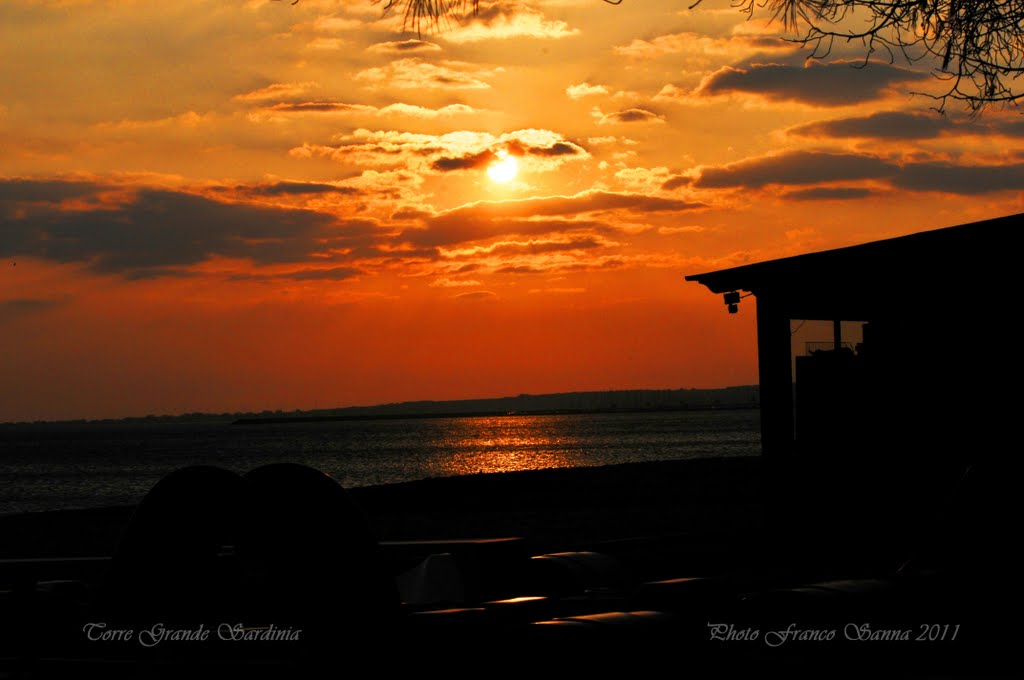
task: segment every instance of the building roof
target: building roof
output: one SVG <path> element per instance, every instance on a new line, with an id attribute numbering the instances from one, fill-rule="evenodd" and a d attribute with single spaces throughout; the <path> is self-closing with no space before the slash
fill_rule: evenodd
<path id="1" fill-rule="evenodd" d="M 761 298 L 768 297 L 785 306 L 791 318 L 866 319 L 882 310 L 904 306 L 909 302 L 927 307 L 948 306 L 959 298 L 1008 285 L 1015 271 L 1021 269 L 1020 256 L 1015 246 L 1019 238 L 1017 232 L 1024 224 L 1024 213 L 989 220 L 928 231 L 842 248 L 774 260 L 688 276 L 686 280 L 701 283 L 714 292 L 748 291 Z"/>

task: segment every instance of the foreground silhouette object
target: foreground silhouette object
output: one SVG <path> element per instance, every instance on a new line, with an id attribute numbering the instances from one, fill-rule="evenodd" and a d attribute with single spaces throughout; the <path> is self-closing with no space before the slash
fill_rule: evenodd
<path id="1" fill-rule="evenodd" d="M 263 466 L 242 476 L 216 467 L 196 466 L 175 471 L 160 481 L 141 502 L 116 552 L 104 592 L 104 608 L 113 620 L 139 625 L 206 625 L 213 628 L 222 624 L 302 629 L 304 642 L 314 641 L 335 630 L 356 627 L 369 630 L 390 621 L 400 604 L 393 580 L 382 566 L 375 537 L 362 514 L 342 487 L 324 473 L 301 465 L 286 463 Z"/>

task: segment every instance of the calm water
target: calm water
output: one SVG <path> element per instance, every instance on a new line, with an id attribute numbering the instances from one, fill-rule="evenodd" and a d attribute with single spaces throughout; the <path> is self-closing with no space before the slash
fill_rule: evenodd
<path id="1" fill-rule="evenodd" d="M 758 410 L 721 411 L 352 421 L 241 426 L 226 424 L 157 424 L 0 426 L 0 512 L 89 507 L 136 503 L 162 476 L 179 467 L 196 464 L 217 465 L 240 473 L 271 462 L 294 461 L 323 470 L 347 487 L 401 482 L 440 476 L 559 467 L 571 467 L 690 458 L 756 455 L 760 449 Z"/>

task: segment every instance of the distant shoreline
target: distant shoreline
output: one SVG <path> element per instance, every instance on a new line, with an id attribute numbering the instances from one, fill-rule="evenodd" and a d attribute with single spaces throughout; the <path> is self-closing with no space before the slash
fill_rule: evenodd
<path id="1" fill-rule="evenodd" d="M 251 424 L 302 422 L 352 421 L 378 419 L 478 417 L 491 417 L 501 415 L 550 415 L 725 410 L 759 408 L 760 396 L 757 384 L 716 388 L 643 389 L 532 394 L 489 398 L 442 400 L 421 400 L 363 406 L 353 406 L 286 411 L 270 410 L 244 412 L 190 412 L 173 415 L 152 415 L 111 418 L 17 421 L 0 422 L 0 429 L 29 427 L 115 425 L 186 423 Z"/>
<path id="2" fill-rule="evenodd" d="M 371 414 L 307 416 L 276 416 L 241 418 L 233 421 L 231 425 L 248 425 L 321 422 L 384 420 L 427 419 L 527 416 L 577 415 L 600 414 L 672 412 L 760 409 L 760 404 L 731 404 L 729 405 L 712 405 L 669 407 L 631 408 L 531 410 L 521 411 L 492 411 L 437 413 L 395 413 Z"/>

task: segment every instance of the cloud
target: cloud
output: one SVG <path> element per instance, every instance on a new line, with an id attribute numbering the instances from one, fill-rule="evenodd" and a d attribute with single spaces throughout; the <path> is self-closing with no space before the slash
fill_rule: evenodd
<path id="1" fill-rule="evenodd" d="M 433 281 L 429 284 L 430 287 L 447 288 L 469 287 L 473 287 L 482 285 L 480 281 L 472 280 L 461 280 L 445 278 L 440 278 Z"/>
<path id="2" fill-rule="evenodd" d="M 689 226 L 669 227 L 658 227 L 657 232 L 662 235 L 672 235 L 684 233 L 701 233 L 707 230 L 703 227 L 698 225 L 687 225 Z"/>
<path id="3" fill-rule="evenodd" d="M 319 281 L 323 280 L 338 281 L 351 279 L 365 273 L 359 269 L 351 267 L 333 267 L 331 268 L 310 268 L 290 271 L 262 274 L 245 273 L 232 275 L 229 279 L 237 281 L 247 280 L 258 281 L 284 280 L 307 281 Z"/>
<path id="4" fill-rule="evenodd" d="M 447 172 L 457 170 L 473 169 L 485 166 L 497 158 L 496 152 L 489 150 L 485 150 L 480 152 L 454 157 L 441 157 L 434 160 L 430 167 L 434 170 L 441 172 Z"/>
<path id="5" fill-rule="evenodd" d="M 598 85 L 593 85 L 586 82 L 568 86 L 565 91 L 569 98 L 574 100 L 578 100 L 588 96 L 608 94 L 608 90 L 604 86 Z"/>
<path id="6" fill-rule="evenodd" d="M 1024 164 L 972 166 L 936 162 L 932 163 L 908 163 L 892 181 L 896 187 L 914 191 L 934 191 L 968 196 L 977 194 L 1024 189 Z"/>
<path id="7" fill-rule="evenodd" d="M 188 111 L 181 114 L 158 119 L 144 119 L 140 120 L 126 119 L 113 122 L 104 122 L 97 125 L 101 128 L 112 128 L 122 131 L 147 131 L 162 128 L 196 128 L 202 124 L 210 122 L 214 118 L 214 114 L 200 114 L 194 111 Z"/>
<path id="8" fill-rule="evenodd" d="M 489 164 L 498 157 L 498 152 L 502 151 L 517 157 L 533 156 L 543 158 L 549 158 L 588 157 L 589 155 L 583 148 L 571 142 L 565 141 L 554 141 L 548 146 L 536 146 L 522 140 L 513 137 L 484 150 L 453 157 L 443 156 L 434 160 L 430 167 L 434 170 L 443 172 L 481 168 Z"/>
<path id="9" fill-rule="evenodd" d="M 298 102 L 280 102 L 263 106 L 264 111 L 281 114 L 327 113 L 338 114 L 362 114 L 383 117 L 401 116 L 433 120 L 460 115 L 477 114 L 482 112 L 464 104 L 451 104 L 435 109 L 398 102 L 381 107 L 369 105 L 334 101 L 300 101 Z"/>
<path id="10" fill-rule="evenodd" d="M 307 145 L 290 150 L 292 155 L 298 157 L 320 156 L 354 164 L 405 167 L 418 172 L 444 172 L 477 168 L 487 164 L 499 150 L 516 155 L 533 172 L 551 171 L 572 160 L 589 158 L 588 151 L 550 130 L 522 129 L 496 136 L 489 133 L 464 130 L 450 132 L 440 135 L 394 131 L 357 129 L 353 133 L 339 137 L 337 146 Z"/>
<path id="11" fill-rule="evenodd" d="M 438 44 L 416 39 L 407 39 L 407 40 L 378 43 L 365 48 L 370 52 L 382 54 L 420 54 L 441 52 L 442 48 Z"/>
<path id="12" fill-rule="evenodd" d="M 502 69 L 490 69 L 465 62 L 445 61 L 438 64 L 425 62 L 417 58 L 409 58 L 393 61 L 388 66 L 370 68 L 356 73 L 355 79 L 376 88 L 387 87 L 405 89 L 445 89 L 449 90 L 470 89 L 489 89 L 490 85 L 482 79 L 498 74 Z"/>
<path id="13" fill-rule="evenodd" d="M 628 45 L 612 47 L 616 55 L 638 60 L 649 60 L 668 55 L 684 55 L 690 64 L 694 58 L 703 64 L 710 63 L 709 57 L 736 59 L 758 52 L 792 52 L 797 49 L 791 44 L 772 36 L 762 35 L 737 35 L 729 37 L 715 37 L 689 32 L 683 32 L 659 36 L 649 40 L 635 39 Z"/>
<path id="14" fill-rule="evenodd" d="M 312 40 L 305 45 L 306 49 L 323 50 L 328 51 L 339 50 L 347 44 L 347 42 L 339 38 L 328 38 L 320 37 Z"/>
<path id="15" fill-rule="evenodd" d="M 674 175 L 663 182 L 660 188 L 665 191 L 670 191 L 679 188 L 689 186 L 693 184 L 694 178 L 686 175 Z"/>
<path id="16" fill-rule="evenodd" d="M 331 101 L 307 101 L 305 102 L 280 102 L 264 107 L 270 111 L 286 113 L 374 113 L 378 110 L 373 106 Z"/>
<path id="17" fill-rule="evenodd" d="M 440 247 L 479 241 L 505 235 L 533 235 L 587 231 L 615 231 L 614 227 L 593 217 L 605 214 L 626 213 L 636 215 L 682 212 L 701 208 L 704 204 L 641 194 L 586 191 L 570 196 L 555 196 L 531 198 L 512 201 L 486 201 L 470 204 L 437 214 L 424 220 L 421 228 L 409 229 L 401 233 L 401 238 L 419 246 Z M 554 239 L 562 243 L 571 242 L 564 239 Z"/>
<path id="18" fill-rule="evenodd" d="M 294 98 L 318 87 L 318 83 L 311 81 L 298 83 L 273 83 L 264 87 L 234 96 L 233 99 L 237 101 L 250 102 L 254 101 L 259 102 L 273 100 L 280 100 L 286 98 Z"/>
<path id="19" fill-rule="evenodd" d="M 514 2 L 482 2 L 479 11 L 461 23 L 441 35 L 446 42 L 458 44 L 497 40 L 529 38 L 538 39 L 560 39 L 578 35 L 579 29 L 570 28 L 565 21 L 547 19 L 540 10 Z"/>
<path id="20" fill-rule="evenodd" d="M 631 108 L 612 113 L 600 115 L 598 120 L 599 124 L 632 123 L 665 123 L 664 118 L 657 114 L 648 110 L 639 108 Z"/>
<path id="21" fill-rule="evenodd" d="M 458 294 L 453 297 L 456 299 L 469 301 L 480 300 L 484 301 L 489 300 L 494 300 L 498 299 L 496 294 L 490 291 L 474 291 L 472 292 L 467 292 Z"/>
<path id="22" fill-rule="evenodd" d="M 454 258 L 490 256 L 535 255 L 558 252 L 576 251 L 618 246 L 618 243 L 589 234 L 559 239 L 533 239 L 521 241 L 511 240 L 498 241 L 484 246 L 474 246 L 440 251 L 444 257 Z"/>
<path id="23" fill-rule="evenodd" d="M 332 32 L 353 31 L 362 30 L 366 27 L 364 22 L 359 19 L 348 17 L 341 17 L 340 16 L 321 16 L 314 20 L 312 27 L 315 31 L 334 33 Z"/>
<path id="24" fill-rule="evenodd" d="M 515 201 L 487 201 L 470 204 L 454 211 L 482 211 L 493 215 L 527 217 L 537 216 L 570 215 L 617 210 L 623 210 L 642 213 L 647 212 L 670 212 L 690 210 L 702 206 L 702 204 L 635 193 L 617 193 L 604 191 L 590 190 L 567 196 L 534 197 Z"/>
<path id="25" fill-rule="evenodd" d="M 432 213 L 425 210 L 408 207 L 403 207 L 392 214 L 390 218 L 393 221 L 406 221 L 417 220 L 429 217 Z"/>
<path id="26" fill-rule="evenodd" d="M 833 153 L 806 151 L 794 151 L 781 154 L 753 158 L 722 166 L 703 167 L 693 185 L 700 188 L 710 188 L 743 187 L 758 188 L 771 184 L 802 185 L 836 181 L 879 179 L 893 175 L 899 169 L 892 163 L 876 157 L 847 153 Z"/>
<path id="27" fill-rule="evenodd" d="M 615 178 L 631 191 L 647 193 L 654 192 L 664 184 L 670 175 L 670 171 L 664 167 L 649 168 L 637 167 L 619 169 L 615 174 Z"/>
<path id="28" fill-rule="evenodd" d="M 773 101 L 793 101 L 823 107 L 843 106 L 880 98 L 895 84 L 922 79 L 926 74 L 890 64 L 875 62 L 864 63 L 839 60 L 826 63 L 810 60 L 802 66 L 783 64 L 755 64 L 742 68 L 726 66 L 705 77 L 693 94 L 706 97 L 737 92 L 758 95 Z"/>
<path id="29" fill-rule="evenodd" d="M 561 288 L 554 288 L 532 289 L 528 291 L 531 294 L 581 294 L 586 292 L 587 288 L 569 288 L 563 287 Z"/>
<path id="30" fill-rule="evenodd" d="M 416 105 L 401 103 L 394 103 L 381 108 L 377 113 L 381 116 L 398 115 L 431 120 L 461 115 L 471 115 L 485 113 L 465 104 L 450 104 L 437 109 L 432 109 Z"/>
<path id="31" fill-rule="evenodd" d="M 317 257 L 330 259 L 338 248 L 364 246 L 373 241 L 376 225 L 366 220 L 340 220 L 334 216 L 309 210 L 288 209 L 241 203 L 225 203 L 198 195 L 165 189 L 121 187 L 60 182 L 32 182 L 0 180 L 0 212 L 5 224 L 0 236 L 0 256 L 32 256 L 63 263 L 82 263 L 95 271 L 140 276 L 143 271 L 171 274 L 175 268 L 191 266 L 215 256 L 249 259 L 260 264 L 296 262 Z M 66 200 L 70 193 L 76 197 L 71 203 Z"/>
<path id="32" fill-rule="evenodd" d="M 357 188 L 326 183 L 304 182 L 275 182 L 271 183 L 247 185 L 236 185 L 229 187 L 212 187 L 213 191 L 231 192 L 242 195 L 275 197 L 279 196 L 325 194 L 355 195 L 363 192 Z"/>
<path id="33" fill-rule="evenodd" d="M 699 188 L 761 188 L 772 185 L 793 186 L 824 184 L 835 182 L 868 181 L 914 192 L 940 192 L 961 195 L 974 195 L 1024 189 L 1024 163 L 985 165 L 936 161 L 916 161 L 901 163 L 870 155 L 801 151 L 754 158 L 722 166 L 701 167 L 693 185 Z M 816 191 L 792 192 L 783 196 L 797 200 L 864 197 L 862 187 L 823 187 Z"/>
<path id="34" fill-rule="evenodd" d="M 0 322 L 37 314 L 68 305 L 75 298 L 70 293 L 59 297 L 39 298 L 18 298 L 0 299 Z"/>
<path id="35" fill-rule="evenodd" d="M 691 102 L 694 98 L 690 92 L 678 87 L 673 84 L 665 84 L 652 99 L 652 101 L 661 102 Z"/>
<path id="36" fill-rule="evenodd" d="M 989 131 L 989 126 L 958 124 L 946 117 L 935 114 L 896 112 L 878 112 L 865 116 L 843 118 L 806 123 L 789 129 L 788 134 L 806 137 L 831 138 L 865 138 L 902 140 L 903 139 L 930 139 L 949 134 L 980 132 Z"/>
<path id="37" fill-rule="evenodd" d="M 9 179 L 0 179 L 0 208 L 14 209 L 16 202 L 27 203 L 51 203 L 55 204 L 65 200 L 86 197 L 96 194 L 107 187 L 101 184 L 87 181 L 53 181 L 13 178 Z M 16 219 L 16 213 L 6 214 L 0 211 L 0 217 L 7 219 Z"/>
<path id="38" fill-rule="evenodd" d="M 855 200 L 877 195 L 879 192 L 873 189 L 862 187 L 818 187 L 809 189 L 795 190 L 784 193 L 781 197 L 790 200 L 804 201 L 817 200 Z"/>
<path id="39" fill-rule="evenodd" d="M 626 265 L 626 260 L 618 257 L 591 257 L 586 259 L 561 259 L 533 260 L 533 263 L 511 264 L 498 267 L 494 270 L 494 274 L 529 275 L 550 275 L 560 273 L 587 271 L 596 271 L 618 269 Z M 644 259 L 641 255 L 641 258 L 629 258 L 634 262 L 638 262 Z"/>

